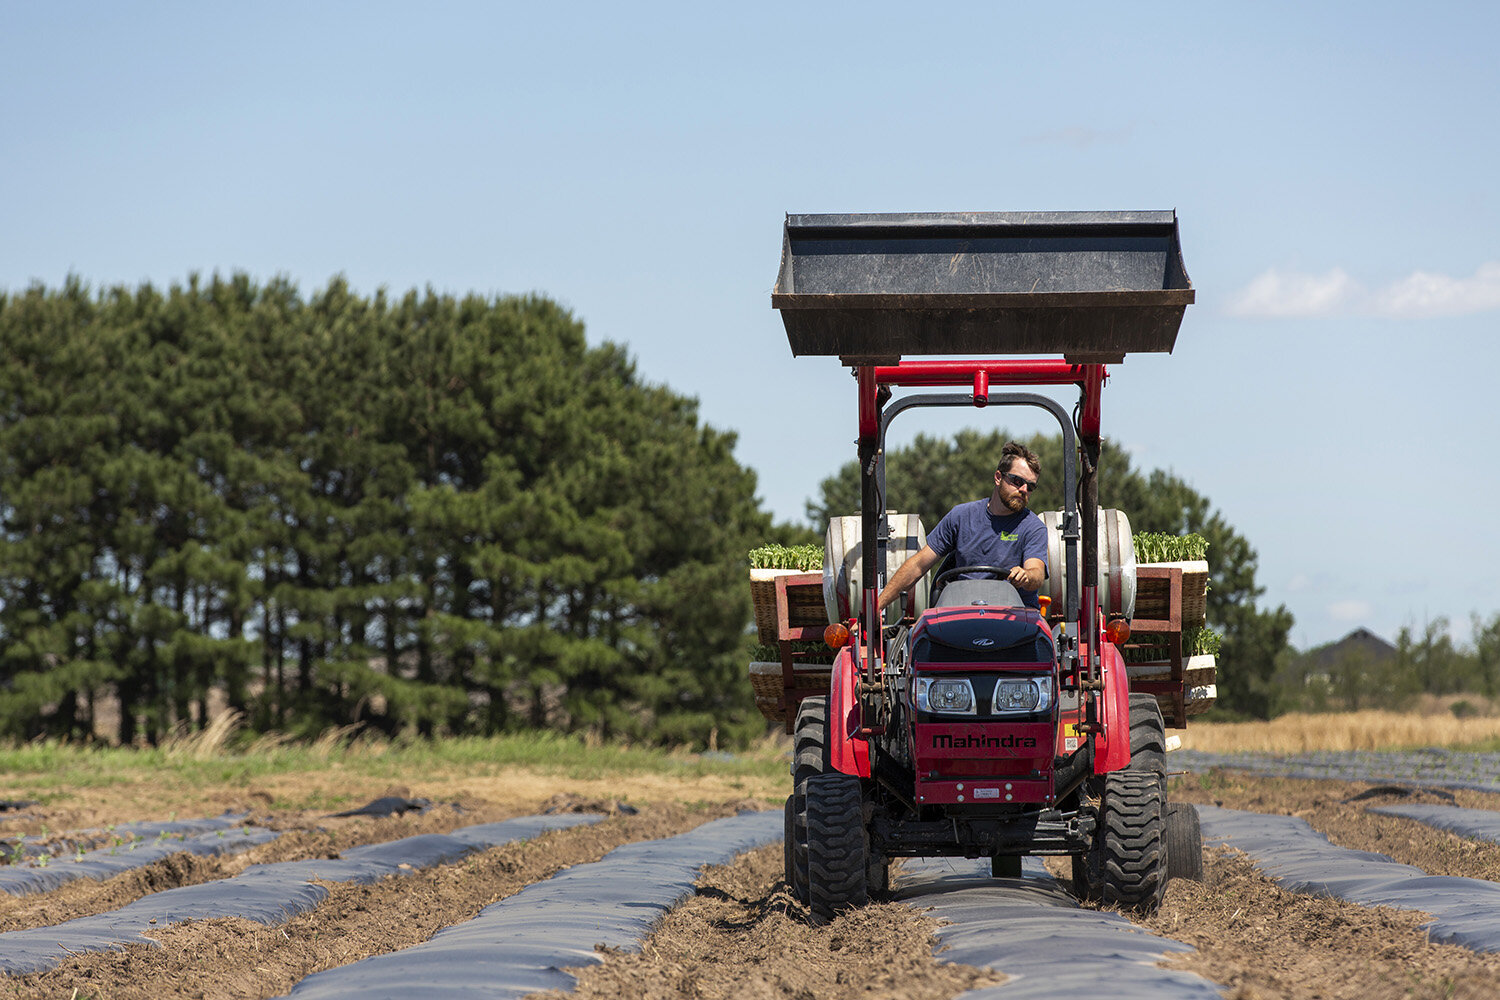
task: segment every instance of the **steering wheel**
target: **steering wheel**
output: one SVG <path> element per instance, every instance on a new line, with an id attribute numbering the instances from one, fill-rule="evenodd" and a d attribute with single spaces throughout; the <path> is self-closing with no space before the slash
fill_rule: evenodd
<path id="1" fill-rule="evenodd" d="M 931 600 L 935 602 L 942 589 L 952 580 L 965 573 L 988 573 L 1003 581 L 1007 579 L 1009 574 L 1014 567 L 1004 568 L 992 565 L 966 565 L 952 568 L 943 572 L 934 580 L 931 590 Z"/>

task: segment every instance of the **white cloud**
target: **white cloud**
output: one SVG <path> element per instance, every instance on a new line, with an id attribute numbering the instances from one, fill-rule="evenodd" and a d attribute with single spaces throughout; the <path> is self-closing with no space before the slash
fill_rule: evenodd
<path id="1" fill-rule="evenodd" d="M 1226 311 L 1234 316 L 1278 318 L 1359 315 L 1404 319 L 1466 315 L 1500 309 L 1500 260 L 1481 264 L 1472 277 L 1456 278 L 1420 270 L 1371 292 L 1339 267 L 1322 274 L 1302 274 L 1271 269 L 1254 278 L 1246 287 L 1231 297 Z"/>
<path id="2" fill-rule="evenodd" d="M 1364 292 L 1342 268 L 1336 268 L 1322 275 L 1306 275 L 1270 270 L 1257 277 L 1245 288 L 1231 298 L 1228 308 L 1230 315 L 1280 318 L 1331 315 L 1344 311 L 1351 301 L 1358 299 Z"/>
<path id="3" fill-rule="evenodd" d="M 1500 308 L 1500 262 L 1491 261 L 1481 265 L 1471 278 L 1455 279 L 1444 275 L 1418 271 L 1378 292 L 1372 302 L 1374 312 L 1378 315 L 1405 318 L 1464 315 Z"/>
<path id="4" fill-rule="evenodd" d="M 1299 592 L 1307 590 L 1311 584 L 1310 578 L 1305 573 L 1297 573 L 1287 582 L 1287 590 L 1294 592 Z"/>
<path id="5" fill-rule="evenodd" d="M 1371 605 L 1363 601 L 1351 599 L 1334 602 L 1326 607 L 1326 611 L 1329 616 L 1336 621 L 1345 622 L 1356 622 L 1368 619 L 1372 613 L 1373 609 Z"/>

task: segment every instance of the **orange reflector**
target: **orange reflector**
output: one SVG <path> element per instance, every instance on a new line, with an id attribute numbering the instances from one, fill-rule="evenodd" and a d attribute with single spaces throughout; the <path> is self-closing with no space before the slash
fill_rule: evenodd
<path id="1" fill-rule="evenodd" d="M 1116 619 L 1108 623 L 1106 630 L 1106 636 L 1110 642 L 1116 645 L 1121 645 L 1128 641 L 1130 634 L 1130 628 L 1128 622 L 1124 619 Z"/>
<path id="2" fill-rule="evenodd" d="M 841 649 L 850 642 L 850 633 L 848 628 L 841 624 L 831 624 L 824 629 L 824 641 L 831 649 Z"/>

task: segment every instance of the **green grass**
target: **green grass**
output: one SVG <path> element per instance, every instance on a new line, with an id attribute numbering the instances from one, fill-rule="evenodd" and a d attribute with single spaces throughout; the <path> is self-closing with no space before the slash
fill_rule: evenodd
<path id="1" fill-rule="evenodd" d="M 263 777 L 335 769 L 355 775 L 409 782 L 412 775 L 455 772 L 480 776 L 500 774 L 516 766 L 577 779 L 637 774 L 780 776 L 786 769 L 784 750 L 770 742 L 729 758 L 619 743 L 603 743 L 547 732 L 433 740 L 322 740 L 311 743 L 261 740 L 223 748 L 202 758 L 155 748 L 113 748 L 47 741 L 0 748 L 0 772 L 6 775 L 8 795 L 50 801 L 66 788 L 69 792 L 136 781 L 172 782 L 191 787 L 238 785 Z M 332 799 L 309 808 L 346 804 Z"/>

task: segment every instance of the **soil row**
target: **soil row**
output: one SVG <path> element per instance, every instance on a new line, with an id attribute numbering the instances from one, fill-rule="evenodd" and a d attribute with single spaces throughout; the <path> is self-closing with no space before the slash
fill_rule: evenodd
<path id="1" fill-rule="evenodd" d="M 586 999 L 627 996 L 659 1000 L 744 997 L 837 998 L 860 994 L 875 997 L 952 997 L 965 990 L 1004 980 L 1003 970 L 978 970 L 931 961 L 933 924 L 900 903 L 876 903 L 820 927 L 807 926 L 805 912 L 784 892 L 779 851 L 763 850 L 706 876 L 696 897 L 672 913 L 639 954 L 614 956 L 602 966 L 580 969 L 577 995 Z M 1156 933 L 1193 945 L 1198 951 L 1162 962 L 1220 984 L 1233 1000 L 1324 998 L 1494 998 L 1500 981 L 1500 956 L 1430 942 L 1421 914 L 1285 892 L 1234 850 L 1206 851 L 1204 882 L 1173 881 L 1161 911 L 1136 922 Z M 1442 792 L 1331 782 L 1256 778 L 1227 771 L 1174 780 L 1175 799 L 1263 812 L 1302 816 L 1339 846 L 1380 852 L 1433 873 L 1492 879 L 1500 875 L 1500 845 L 1472 842 L 1412 821 L 1367 812 L 1365 806 L 1414 801 L 1449 802 Z M 1500 796 L 1460 791 L 1454 804 L 1500 811 Z M 1048 864 L 1056 877 L 1066 882 L 1067 864 Z"/>
<path id="2" fill-rule="evenodd" d="M 169 925 L 153 936 L 162 947 L 133 946 L 121 952 L 77 957 L 49 973 L 11 979 L 2 985 L 14 996 L 161 997 L 275 997 L 312 973 L 415 944 L 564 867 L 596 861 L 623 842 L 672 836 L 747 805 L 741 800 L 700 808 L 663 805 L 477 854 L 459 862 L 370 885 L 328 884 L 329 897 L 314 911 L 274 928 L 235 919 Z M 876 903 L 815 929 L 782 883 L 780 846 L 756 851 L 704 875 L 696 896 L 670 914 L 639 954 L 615 953 L 603 964 L 579 970 L 578 995 L 658 998 L 757 997 L 948 997 L 1003 980 L 1005 972 L 971 969 L 934 959 L 933 921 L 901 903 Z M 1213 850 L 1207 856 L 1204 883 L 1173 882 L 1162 910 L 1143 925 L 1199 949 L 1170 962 L 1223 985 L 1231 997 L 1491 997 L 1500 978 L 1500 958 L 1428 941 L 1420 915 L 1285 893 L 1233 851 Z M 1442 793 L 1395 789 L 1368 795 L 1369 783 L 1316 782 L 1217 771 L 1173 779 L 1174 799 L 1302 817 L 1340 846 L 1379 852 L 1428 872 L 1500 881 L 1500 846 L 1465 840 L 1402 818 L 1366 812 L 1370 804 L 1448 800 Z M 229 876 L 255 862 L 332 856 L 347 847 L 507 818 L 475 808 L 380 820 L 293 822 L 281 839 L 234 858 L 193 858 L 99 883 L 73 885 L 36 897 L 0 898 L 0 928 L 44 926 L 80 915 L 103 912 L 160 889 Z M 1500 795 L 1458 791 L 1455 804 L 1500 811 Z M 608 809 L 611 804 L 572 801 L 562 807 Z"/>

